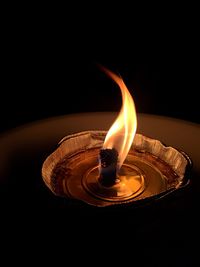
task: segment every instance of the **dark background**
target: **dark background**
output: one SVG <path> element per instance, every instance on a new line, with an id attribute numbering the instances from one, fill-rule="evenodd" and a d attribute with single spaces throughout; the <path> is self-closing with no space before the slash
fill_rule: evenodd
<path id="1" fill-rule="evenodd" d="M 104 11 L 94 12 L 87 16 L 82 13 L 75 14 L 76 20 L 66 15 L 54 18 L 50 14 L 42 18 L 42 14 L 35 17 L 32 13 L 25 13 L 15 19 L 5 22 L 5 37 L 2 42 L 5 48 L 1 51 L 3 60 L 2 65 L 1 103 L 0 107 L 1 121 L 0 130 L 3 131 L 28 122 L 57 115 L 81 112 L 108 111 L 119 111 L 121 103 L 120 91 L 96 65 L 101 64 L 121 75 L 135 100 L 137 111 L 174 117 L 199 123 L 200 119 L 198 106 L 199 100 L 198 92 L 199 88 L 198 69 L 197 36 L 195 30 L 195 16 L 189 19 L 182 14 L 171 13 L 170 17 L 160 14 L 158 18 L 152 18 L 148 12 L 139 17 L 122 11 L 123 16 L 105 9 Z"/>
<path id="2" fill-rule="evenodd" d="M 110 8 L 105 4 L 84 4 L 77 3 L 73 11 L 69 6 L 55 10 L 54 6 L 37 7 L 35 12 L 33 7 L 20 7 L 10 6 L 2 23 L 1 76 L 0 131 L 5 132 L 10 129 L 36 120 L 69 113 L 103 111 L 119 111 L 121 104 L 120 91 L 115 85 L 96 65 L 101 64 L 121 75 L 134 98 L 137 111 L 173 117 L 200 123 L 199 104 L 199 96 L 198 19 L 194 6 L 191 11 L 188 6 L 158 6 L 149 8 L 146 4 L 138 10 L 132 3 L 129 8 L 117 3 Z M 35 176 L 39 174 L 41 161 L 33 154 L 24 159 L 16 154 L 15 156 L 21 163 L 10 170 L 12 174 L 5 191 L 1 186 L 1 204 L 5 212 L 1 213 L 1 232 L 5 234 L 4 248 L 12 255 L 17 251 L 15 259 L 25 259 L 24 255 L 30 255 L 29 259 L 38 261 L 38 253 L 45 257 L 45 261 L 55 259 L 57 264 L 60 259 L 67 263 L 70 257 L 75 263 L 77 259 L 94 264 L 91 254 L 96 256 L 96 260 L 103 265 L 110 260 L 110 265 L 121 260 L 123 265 L 129 260 L 143 265 L 162 266 L 164 262 L 169 266 L 176 265 L 195 266 L 198 247 L 194 244 L 199 241 L 199 221 L 194 219 L 198 211 L 198 194 L 191 190 L 183 197 L 176 197 L 166 202 L 162 202 L 140 210 L 106 211 L 95 210 L 54 197 L 51 193 L 40 186 L 42 181 L 35 180 Z M 31 179 L 27 180 L 26 174 L 32 170 Z M 192 209 L 187 199 L 196 203 Z M 22 180 L 21 169 L 25 174 Z M 22 250 L 19 245 L 22 241 Z"/>

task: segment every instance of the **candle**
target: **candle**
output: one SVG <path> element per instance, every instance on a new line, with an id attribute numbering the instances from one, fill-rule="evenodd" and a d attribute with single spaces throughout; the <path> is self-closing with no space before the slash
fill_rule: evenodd
<path id="1" fill-rule="evenodd" d="M 43 165 L 42 172 L 43 179 L 52 192 L 58 195 L 81 200 L 89 204 L 97 206 L 105 206 L 130 203 L 136 204 L 141 201 L 159 197 L 177 189 L 187 184 L 189 180 L 185 178 L 186 169 L 190 164 L 190 159 L 186 154 L 180 152 L 174 148 L 165 146 L 158 140 L 152 139 L 140 134 L 136 134 L 137 122 L 135 107 L 133 100 L 126 86 L 121 78 L 113 73 L 104 69 L 109 76 L 118 84 L 121 90 L 123 102 L 120 113 L 108 132 L 102 131 L 89 131 L 77 133 L 68 136 L 61 140 L 60 145 L 57 150 L 46 159 Z"/>

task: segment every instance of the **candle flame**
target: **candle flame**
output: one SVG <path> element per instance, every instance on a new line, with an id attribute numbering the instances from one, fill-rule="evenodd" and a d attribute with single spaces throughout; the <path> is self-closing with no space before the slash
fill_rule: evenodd
<path id="1" fill-rule="evenodd" d="M 118 159 L 118 170 L 120 169 L 129 151 L 133 141 L 136 131 L 137 125 L 137 121 L 135 105 L 133 99 L 124 82 L 122 78 L 107 69 L 103 68 L 103 69 L 108 76 L 115 81 L 115 82 L 119 87 L 121 91 L 122 97 L 122 106 L 119 114 L 117 118 L 112 125 L 107 134 L 103 145 L 103 149 L 110 149 L 115 148 L 117 151 L 119 156 Z"/>

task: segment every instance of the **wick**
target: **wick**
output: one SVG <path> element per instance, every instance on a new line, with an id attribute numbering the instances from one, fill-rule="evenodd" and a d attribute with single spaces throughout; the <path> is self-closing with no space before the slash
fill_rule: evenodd
<path id="1" fill-rule="evenodd" d="M 117 177 L 117 168 L 118 156 L 118 152 L 113 148 L 111 149 L 101 149 L 100 152 L 99 156 L 100 166 L 100 172 L 99 181 L 101 184 L 102 185 L 108 187 L 115 185 L 117 183 L 119 183 L 119 179 Z"/>

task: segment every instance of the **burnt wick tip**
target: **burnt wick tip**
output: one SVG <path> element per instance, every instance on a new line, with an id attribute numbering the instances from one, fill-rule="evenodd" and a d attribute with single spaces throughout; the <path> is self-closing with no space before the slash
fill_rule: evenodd
<path id="1" fill-rule="evenodd" d="M 115 184 L 117 180 L 117 168 L 118 156 L 118 152 L 113 148 L 111 149 L 102 149 L 100 150 L 99 159 L 101 167 L 100 169 L 100 173 L 99 182 L 104 186 L 111 186 Z"/>

